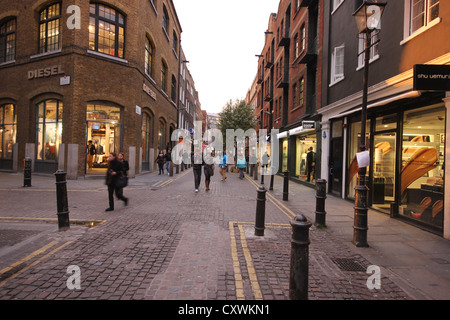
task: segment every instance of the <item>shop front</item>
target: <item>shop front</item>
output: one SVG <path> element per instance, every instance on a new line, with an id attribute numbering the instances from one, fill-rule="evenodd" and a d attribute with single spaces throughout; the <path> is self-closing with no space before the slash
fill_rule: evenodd
<path id="1" fill-rule="evenodd" d="M 290 172 L 290 177 L 296 180 L 308 183 L 308 184 L 315 185 L 317 174 L 317 169 L 316 162 L 318 158 L 317 153 L 317 133 L 315 127 L 315 123 L 311 121 L 311 124 L 309 123 L 293 129 L 279 134 L 278 136 L 280 145 L 281 173 L 287 170 Z"/>
<path id="2" fill-rule="evenodd" d="M 121 125 L 121 108 L 112 104 L 102 103 L 92 103 L 87 105 L 87 111 L 86 118 L 87 122 L 86 161 L 86 174 L 101 174 L 105 173 L 108 166 L 107 160 L 110 152 L 120 153 L 121 139 L 120 140 Z"/>
<path id="3" fill-rule="evenodd" d="M 442 233 L 444 217 L 444 179 L 446 127 L 446 110 L 442 94 L 428 94 L 420 98 L 397 102 L 380 109 L 372 108 L 368 114 L 366 143 L 371 157 L 371 166 L 367 168 L 369 179 L 369 203 L 372 208 L 398 217 L 402 217 L 438 233 Z M 346 116 L 347 139 L 346 166 L 346 198 L 354 200 L 358 166 L 356 162 L 356 157 L 359 147 L 361 123 L 359 114 Z M 344 119 L 333 119 L 331 126 L 338 121 L 342 123 Z"/>
<path id="4" fill-rule="evenodd" d="M 6 104 L 0 106 L 0 170 L 13 170 L 13 158 L 14 148 L 16 141 L 16 134 L 17 118 L 14 104 Z"/>

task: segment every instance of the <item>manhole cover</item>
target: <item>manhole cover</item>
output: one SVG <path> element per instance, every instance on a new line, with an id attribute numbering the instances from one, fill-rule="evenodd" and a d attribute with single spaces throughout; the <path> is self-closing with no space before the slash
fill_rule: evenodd
<path id="1" fill-rule="evenodd" d="M 359 262 L 354 259 L 348 258 L 336 258 L 331 260 L 343 271 L 349 271 L 364 272 L 367 270 Z"/>

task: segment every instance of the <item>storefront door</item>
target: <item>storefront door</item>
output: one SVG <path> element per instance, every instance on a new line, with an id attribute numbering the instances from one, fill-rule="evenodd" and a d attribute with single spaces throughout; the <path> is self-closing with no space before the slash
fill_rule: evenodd
<path id="1" fill-rule="evenodd" d="M 338 196 L 342 196 L 342 164 L 343 158 L 342 160 L 343 150 L 343 141 L 342 137 L 341 137 L 331 139 L 330 162 L 330 176 L 329 178 L 330 182 L 329 184 L 330 192 Z"/>
<path id="2" fill-rule="evenodd" d="M 121 125 L 120 127 L 121 112 L 120 108 L 101 104 L 88 105 L 87 114 L 86 141 L 86 174 L 101 174 L 105 173 L 107 166 L 107 159 L 110 152 L 120 153 L 120 141 Z"/>
<path id="3" fill-rule="evenodd" d="M 386 133 L 374 134 L 374 147 L 372 163 L 373 163 L 373 185 L 371 189 L 372 195 L 372 201 L 373 207 L 389 212 L 391 203 L 395 202 L 395 185 L 396 181 L 395 177 L 396 169 L 396 132 L 390 132 Z"/>

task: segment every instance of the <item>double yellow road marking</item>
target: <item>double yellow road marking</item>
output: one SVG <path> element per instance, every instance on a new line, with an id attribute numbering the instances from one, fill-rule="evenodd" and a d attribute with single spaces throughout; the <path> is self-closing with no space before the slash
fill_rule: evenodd
<path id="1" fill-rule="evenodd" d="M 70 245 L 74 241 L 68 241 L 52 250 L 46 254 L 35 260 L 29 264 L 26 263 L 43 254 L 52 248 L 58 245 L 58 241 L 52 241 L 43 247 L 20 260 L 5 268 L 0 271 L 0 287 L 4 285 L 8 281 L 14 278 L 36 265 L 45 260 L 59 251 Z M 25 263 L 27 265 L 22 268 L 20 268 L 17 272 L 13 272 L 13 270 L 18 268 Z"/>

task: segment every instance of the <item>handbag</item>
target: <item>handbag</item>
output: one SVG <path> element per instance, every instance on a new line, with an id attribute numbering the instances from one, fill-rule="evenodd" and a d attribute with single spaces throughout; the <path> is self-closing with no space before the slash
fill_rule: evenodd
<path id="1" fill-rule="evenodd" d="M 124 175 L 120 175 L 116 180 L 115 185 L 116 188 L 123 188 L 127 186 L 128 184 L 128 177 Z"/>

